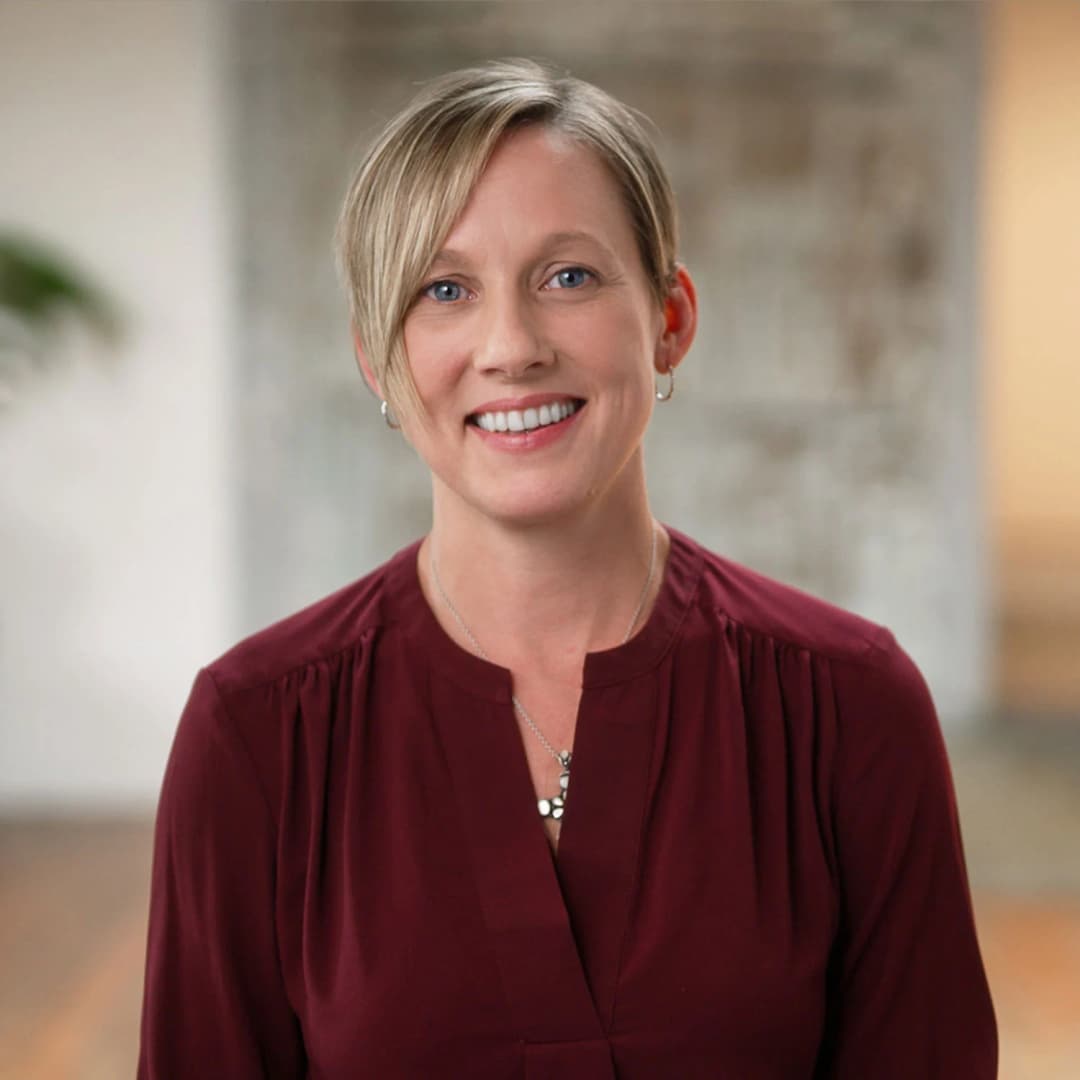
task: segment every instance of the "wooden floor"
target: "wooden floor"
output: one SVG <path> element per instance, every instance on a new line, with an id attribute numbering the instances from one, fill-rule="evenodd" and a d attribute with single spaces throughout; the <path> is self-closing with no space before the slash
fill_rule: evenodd
<path id="1" fill-rule="evenodd" d="M 0 828 L 0 1080 L 116 1080 L 134 1075 L 142 976 L 151 834 L 147 821 L 114 822 L 8 820 Z M 1067 757 L 979 746 L 954 753 L 954 765 L 982 947 L 999 1019 L 1002 1080 L 1076 1080 L 1080 1075 L 1080 769 Z"/>
<path id="2" fill-rule="evenodd" d="M 23 821 L 0 824 L 0 1020 L 0 1077 L 9 1080 L 114 1080 L 134 1076 L 146 925 L 151 828 L 146 822 Z"/>

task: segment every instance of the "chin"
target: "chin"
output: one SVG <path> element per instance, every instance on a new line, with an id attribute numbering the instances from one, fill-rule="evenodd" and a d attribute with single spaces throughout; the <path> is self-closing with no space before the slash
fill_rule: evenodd
<path id="1" fill-rule="evenodd" d="M 508 491 L 503 497 L 493 497 L 489 492 L 483 497 L 468 500 L 475 511 L 495 522 L 507 527 L 522 528 L 552 523 L 567 517 L 583 507 L 587 500 L 582 496 L 576 497 L 565 489 L 557 491 L 537 492 Z"/>

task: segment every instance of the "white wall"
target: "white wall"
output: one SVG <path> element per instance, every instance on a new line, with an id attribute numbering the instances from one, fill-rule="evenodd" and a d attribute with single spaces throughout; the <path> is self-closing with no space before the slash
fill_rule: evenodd
<path id="1" fill-rule="evenodd" d="M 102 347 L 70 335 L 58 345 L 62 362 L 50 376 L 23 387 L 0 414 L 0 811 L 54 808 L 103 809 L 153 804 L 178 715 L 195 669 L 228 644 L 226 443 L 227 309 L 221 67 L 216 8 L 204 3 L 2 3 L 0 9 L 0 227 L 15 226 L 67 251 L 121 301 L 129 336 L 102 364 Z"/>

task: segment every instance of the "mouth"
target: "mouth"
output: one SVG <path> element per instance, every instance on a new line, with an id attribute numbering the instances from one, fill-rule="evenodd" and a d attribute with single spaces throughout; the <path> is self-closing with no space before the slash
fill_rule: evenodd
<path id="1" fill-rule="evenodd" d="M 523 434 L 564 423 L 587 404 L 584 398 L 559 398 L 542 404 L 522 409 L 488 411 L 471 414 L 466 418 L 466 423 L 488 432 L 497 433 Z"/>

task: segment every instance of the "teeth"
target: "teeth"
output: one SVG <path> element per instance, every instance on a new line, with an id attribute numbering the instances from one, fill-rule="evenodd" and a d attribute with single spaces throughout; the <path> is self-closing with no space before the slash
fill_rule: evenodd
<path id="1" fill-rule="evenodd" d="M 476 425 L 488 432 L 518 432 L 530 431 L 562 421 L 577 410 L 576 402 L 560 401 L 542 405 L 538 408 L 528 408 L 523 411 L 513 410 L 502 412 L 491 412 L 475 414 Z"/>

